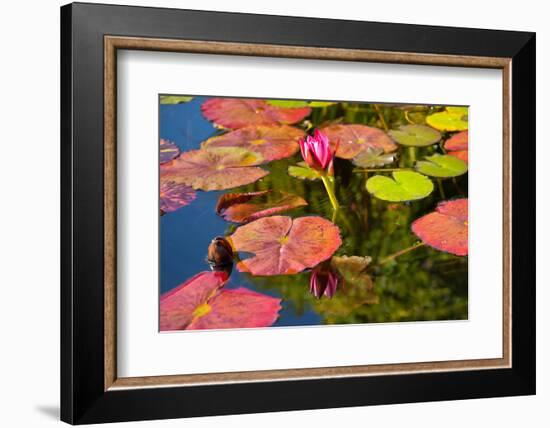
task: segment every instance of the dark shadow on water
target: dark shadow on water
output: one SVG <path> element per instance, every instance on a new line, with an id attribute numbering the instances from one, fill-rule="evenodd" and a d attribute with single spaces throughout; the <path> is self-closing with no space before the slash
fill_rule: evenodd
<path id="1" fill-rule="evenodd" d="M 38 411 L 48 417 L 57 420 L 61 419 L 60 418 L 60 411 L 59 406 L 55 405 L 39 405 L 35 407 Z"/>

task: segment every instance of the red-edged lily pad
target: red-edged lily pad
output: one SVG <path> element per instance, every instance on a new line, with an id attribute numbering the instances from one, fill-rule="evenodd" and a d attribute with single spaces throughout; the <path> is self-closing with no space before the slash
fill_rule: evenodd
<path id="1" fill-rule="evenodd" d="M 194 276 L 177 287 L 170 291 L 164 294 L 160 298 L 160 330 L 177 330 L 186 328 L 193 320 L 194 316 L 194 312 L 210 299 L 220 287 L 224 285 L 228 279 L 227 273 L 223 272 L 213 272 L 205 271 Z"/>
<path id="2" fill-rule="evenodd" d="M 286 216 L 273 216 L 259 219 L 238 228 L 229 239 L 236 251 L 254 254 L 253 256 L 240 261 L 237 266 L 240 271 L 249 272 L 254 275 L 275 275 L 294 274 L 315 266 L 330 257 L 342 244 L 339 228 L 331 222 L 321 217 L 315 216 L 292 219 Z"/>
<path id="3" fill-rule="evenodd" d="M 451 151 L 447 153 L 449 155 L 457 158 L 462 160 L 463 161 L 467 164 L 468 162 L 468 150 L 460 150 L 456 151 Z"/>
<path id="4" fill-rule="evenodd" d="M 210 329 L 239 328 L 254 328 L 271 326 L 277 319 L 279 310 L 281 309 L 281 299 L 273 297 L 241 287 L 236 289 L 228 290 L 223 290 L 208 302 L 209 309 L 205 308 L 208 312 L 201 316 L 195 318 L 187 328 L 187 330 Z"/>
<path id="5" fill-rule="evenodd" d="M 232 129 L 236 129 L 251 125 L 260 125 L 269 126 L 281 124 L 293 124 L 300 121 L 310 114 L 311 110 L 309 107 L 293 108 L 288 108 L 272 105 L 263 100 L 254 99 L 228 98 L 213 98 L 204 102 L 201 107 L 203 115 L 209 120 L 222 127 Z"/>
<path id="6" fill-rule="evenodd" d="M 304 137 L 304 131 L 294 127 L 285 125 L 279 126 L 258 126 L 252 125 L 225 134 L 220 136 L 213 137 L 202 143 L 202 148 L 223 147 L 237 147 L 261 154 L 266 162 L 286 158 L 295 154 L 299 148 L 298 140 Z"/>
<path id="7" fill-rule="evenodd" d="M 338 145 L 336 152 L 336 156 L 341 158 L 348 159 L 356 157 L 359 153 L 368 148 L 381 149 L 386 153 L 396 150 L 397 146 L 393 140 L 384 132 L 376 128 L 358 124 L 349 124 L 345 125 L 337 124 L 323 128 L 322 131 L 328 138 L 330 144 L 333 149 Z"/>
<path id="8" fill-rule="evenodd" d="M 424 216 L 413 222 L 411 227 L 414 233 L 426 244 L 436 249 L 460 256 L 464 256 L 468 254 L 468 198 L 441 202 L 437 207 L 435 211 Z"/>
<path id="9" fill-rule="evenodd" d="M 445 149 L 448 150 L 448 154 L 452 156 L 456 157 L 468 163 L 468 130 L 462 131 L 455 134 L 445 142 Z"/>
<path id="10" fill-rule="evenodd" d="M 160 164 L 165 163 L 177 157 L 180 153 L 178 146 L 174 143 L 170 141 L 165 139 L 160 139 Z"/>
<path id="11" fill-rule="evenodd" d="M 462 131 L 455 134 L 446 141 L 444 146 L 446 150 L 451 151 L 468 150 L 468 130 Z"/>
<path id="12" fill-rule="evenodd" d="M 195 189 L 208 190 L 221 190 L 236 187 L 254 182 L 268 174 L 265 170 L 256 166 L 262 163 L 263 159 L 261 155 L 239 148 L 229 148 L 225 147 L 191 151 L 183 153 L 177 158 L 161 166 L 161 179 L 191 186 Z"/>
<path id="13" fill-rule="evenodd" d="M 224 272 L 207 272 L 199 273 L 174 289 L 162 295 L 160 299 L 160 331 L 185 330 L 238 328 L 265 327 L 272 325 L 276 321 L 280 307 L 280 299 L 242 288 L 231 290 L 221 289 L 227 281 L 229 276 Z"/>
<path id="14" fill-rule="evenodd" d="M 279 191 L 266 190 L 257 192 L 233 194 L 223 194 L 218 200 L 216 208 L 216 212 L 226 220 L 238 223 L 246 223 L 257 219 L 263 217 L 279 213 L 298 207 L 307 205 L 307 202 L 299 196 Z"/>
<path id="15" fill-rule="evenodd" d="M 166 182 L 162 181 L 160 187 L 160 209 L 166 213 L 175 211 L 180 208 L 189 204 L 196 198 L 196 193 L 192 187 L 170 181 Z"/>

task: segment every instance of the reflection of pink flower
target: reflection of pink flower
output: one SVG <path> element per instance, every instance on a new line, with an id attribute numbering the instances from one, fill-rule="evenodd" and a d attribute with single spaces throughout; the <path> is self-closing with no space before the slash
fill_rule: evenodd
<path id="1" fill-rule="evenodd" d="M 317 269 L 311 272 L 310 281 L 310 293 L 319 299 L 324 295 L 329 298 L 332 298 L 338 286 L 339 280 L 338 275 L 331 270 Z"/>
<path id="2" fill-rule="evenodd" d="M 300 139 L 299 141 L 302 157 L 309 167 L 318 170 L 325 170 L 332 174 L 332 166 L 334 155 L 330 147 L 328 137 L 320 131 L 316 129 L 313 137 L 309 135 L 305 139 Z"/>

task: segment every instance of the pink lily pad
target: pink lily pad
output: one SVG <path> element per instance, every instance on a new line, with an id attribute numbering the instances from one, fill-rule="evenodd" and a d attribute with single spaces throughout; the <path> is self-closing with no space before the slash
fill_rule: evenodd
<path id="1" fill-rule="evenodd" d="M 458 150 L 456 151 L 449 151 L 447 154 L 451 156 L 453 156 L 464 161 L 466 163 L 468 163 L 468 150 Z"/>
<path id="2" fill-rule="evenodd" d="M 174 289 L 162 295 L 160 299 L 160 331 L 235 328 L 266 327 L 271 325 L 276 321 L 280 307 L 280 299 L 242 288 L 231 290 L 221 289 L 227 281 L 229 276 L 224 272 L 207 272 L 199 273 Z"/>
<path id="3" fill-rule="evenodd" d="M 281 124 L 293 124 L 299 122 L 311 113 L 311 108 L 307 107 L 295 108 L 286 108 L 272 105 L 263 100 L 256 99 L 232 98 L 211 98 L 202 104 L 201 109 L 204 116 L 209 120 L 222 127 L 232 129 L 236 129 L 251 125 L 258 125 L 271 126 Z"/>
<path id="4" fill-rule="evenodd" d="M 196 193 L 192 187 L 183 184 L 179 184 L 171 181 L 166 182 L 162 181 L 160 185 L 160 209 L 166 213 L 175 211 L 180 208 L 189 204 L 196 198 Z"/>
<path id="5" fill-rule="evenodd" d="M 210 329 L 239 328 L 254 328 L 271 326 L 278 319 L 278 313 L 281 308 L 281 299 L 270 296 L 240 287 L 240 288 L 229 290 L 223 290 L 208 302 L 210 309 L 205 315 L 196 318 L 188 325 L 187 330 Z"/>
<path id="6" fill-rule="evenodd" d="M 254 182 L 267 175 L 268 171 L 256 166 L 262 163 L 263 159 L 261 155 L 239 148 L 233 148 L 223 147 L 190 151 L 183 153 L 177 158 L 161 166 L 161 179 L 191 186 L 195 189 L 208 190 L 221 190 L 236 187 Z"/>
<path id="7" fill-rule="evenodd" d="M 437 207 L 435 211 L 424 216 L 414 221 L 411 226 L 414 233 L 426 244 L 436 249 L 460 256 L 464 256 L 468 254 L 468 198 L 454 200 L 441 202 Z"/>
<path id="8" fill-rule="evenodd" d="M 186 328 L 193 320 L 195 310 L 210 299 L 220 287 L 224 285 L 228 279 L 228 275 L 224 272 L 215 272 L 205 271 L 194 276 L 177 287 L 170 291 L 164 294 L 160 298 L 160 330 L 177 330 Z"/>
<path id="9" fill-rule="evenodd" d="M 266 162 L 286 158 L 295 154 L 299 150 L 298 140 L 305 135 L 304 131 L 294 127 L 284 125 L 282 126 L 260 126 L 252 125 L 232 131 L 220 136 L 213 137 L 202 143 L 202 148 L 225 147 L 239 147 L 254 152 L 260 153 Z"/>
<path id="10" fill-rule="evenodd" d="M 165 139 L 160 139 L 160 164 L 165 163 L 177 157 L 180 153 L 178 146 L 174 143 L 170 141 Z"/>
<path id="11" fill-rule="evenodd" d="M 233 194 L 223 194 L 218 200 L 216 208 L 216 212 L 226 220 L 238 223 L 247 223 L 263 217 L 283 212 L 298 207 L 307 205 L 307 202 L 302 198 L 298 196 L 284 192 L 278 191 L 265 190 L 256 192 Z"/>
<path id="12" fill-rule="evenodd" d="M 455 134 L 445 142 L 445 149 L 448 150 L 448 154 L 452 156 L 456 157 L 468 163 L 468 130 L 464 130 Z"/>
<path id="13" fill-rule="evenodd" d="M 446 150 L 451 151 L 464 150 L 468 150 L 468 130 L 464 130 L 455 134 L 450 138 L 446 141 L 444 146 Z"/>
<path id="14" fill-rule="evenodd" d="M 236 251 L 252 253 L 254 256 L 241 260 L 236 267 L 241 271 L 264 276 L 275 275 L 294 274 L 315 266 L 330 257 L 340 246 L 342 242 L 339 227 L 327 220 L 317 216 L 294 218 L 285 216 L 273 216 L 259 219 L 240 227 L 230 236 L 229 240 Z"/>
<path id="15" fill-rule="evenodd" d="M 381 149 L 386 153 L 396 150 L 398 145 L 384 132 L 376 128 L 358 124 L 349 124 L 345 125 L 339 124 L 324 127 L 321 131 L 328 137 L 330 145 L 334 149 L 338 143 L 336 154 L 337 157 L 345 159 L 352 159 L 364 150 L 368 148 Z"/>

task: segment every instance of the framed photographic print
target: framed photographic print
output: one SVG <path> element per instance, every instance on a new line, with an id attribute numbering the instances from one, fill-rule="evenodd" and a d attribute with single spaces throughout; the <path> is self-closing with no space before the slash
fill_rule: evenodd
<path id="1" fill-rule="evenodd" d="M 61 316 L 62 420 L 75 424 L 535 394 L 535 35 L 531 33 L 75 3 L 61 8 L 62 95 L 62 289 Z"/>

